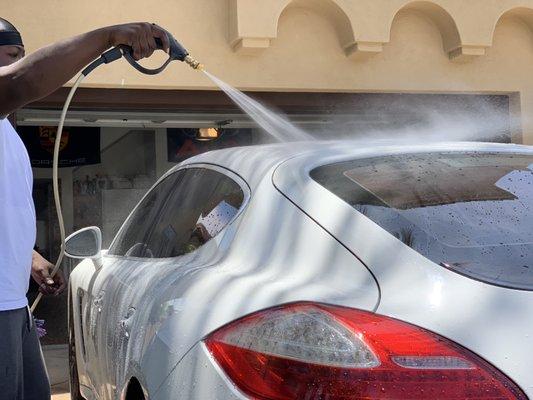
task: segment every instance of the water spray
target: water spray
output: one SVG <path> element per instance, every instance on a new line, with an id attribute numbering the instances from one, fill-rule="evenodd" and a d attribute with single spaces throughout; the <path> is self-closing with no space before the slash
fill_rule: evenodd
<path id="1" fill-rule="evenodd" d="M 95 69 L 101 65 L 110 63 L 124 57 L 128 62 L 132 66 L 140 72 L 149 75 L 155 75 L 161 73 L 168 66 L 171 61 L 180 61 L 184 62 L 192 68 L 198 70 L 203 70 L 203 65 L 193 58 L 183 46 L 168 32 L 166 32 L 169 40 L 169 57 L 159 68 L 151 69 L 145 68 L 136 61 L 133 56 L 133 50 L 130 46 L 124 45 L 117 46 L 105 52 L 97 59 L 87 66 L 78 76 L 68 95 L 63 107 L 57 131 L 54 145 L 53 162 L 53 187 L 54 201 L 57 212 L 61 243 L 59 254 L 53 269 L 50 275 L 53 277 L 59 269 L 65 253 L 65 240 L 66 236 L 59 192 L 58 170 L 60 143 L 67 112 L 72 99 L 77 89 L 85 77 Z M 31 312 L 33 312 L 42 298 L 42 293 L 39 293 L 31 307 Z M 154 38 L 159 49 L 163 49 L 163 44 L 159 38 Z"/>

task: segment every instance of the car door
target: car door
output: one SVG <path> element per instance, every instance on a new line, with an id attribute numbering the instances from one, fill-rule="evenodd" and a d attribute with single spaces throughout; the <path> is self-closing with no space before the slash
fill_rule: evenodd
<path id="1" fill-rule="evenodd" d="M 127 378 L 128 369 L 137 364 L 142 354 L 142 344 L 149 340 L 150 329 L 146 329 L 150 322 L 150 313 L 161 289 L 161 282 L 171 282 L 168 277 L 189 263 L 201 265 L 203 258 L 196 256 L 205 245 L 233 220 L 245 202 L 247 190 L 228 176 L 229 172 L 215 166 L 193 165 L 176 171 L 163 178 L 142 200 L 120 230 L 106 257 L 106 261 L 93 286 L 93 303 L 92 318 L 98 322 L 93 339 L 94 352 L 102 361 L 100 367 L 104 375 L 101 387 L 105 398 L 114 399 Z"/>

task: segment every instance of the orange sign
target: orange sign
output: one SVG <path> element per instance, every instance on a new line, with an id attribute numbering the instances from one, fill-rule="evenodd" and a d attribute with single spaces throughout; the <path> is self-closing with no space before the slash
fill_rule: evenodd
<path id="1" fill-rule="evenodd" d="M 57 127 L 45 126 L 39 126 L 39 138 L 41 146 L 43 149 L 50 153 L 53 153 L 57 131 Z M 64 149 L 67 145 L 69 140 L 69 131 L 64 129 L 61 138 L 60 147 L 60 151 Z"/>

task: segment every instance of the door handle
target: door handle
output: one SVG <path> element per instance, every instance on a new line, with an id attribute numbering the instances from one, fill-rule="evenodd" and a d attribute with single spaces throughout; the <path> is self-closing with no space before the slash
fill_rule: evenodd
<path id="1" fill-rule="evenodd" d="M 130 333 L 132 320 L 136 310 L 134 307 L 130 307 L 124 319 L 122 319 L 119 323 L 120 328 L 124 337 L 129 339 Z"/>

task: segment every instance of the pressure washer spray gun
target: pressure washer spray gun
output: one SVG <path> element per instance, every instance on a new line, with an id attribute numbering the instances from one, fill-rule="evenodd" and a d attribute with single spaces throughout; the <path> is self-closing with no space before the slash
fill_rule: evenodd
<path id="1" fill-rule="evenodd" d="M 65 244 L 65 229 L 60 200 L 58 178 L 58 170 L 59 152 L 62 132 L 68 109 L 72 99 L 78 87 L 85 77 L 102 64 L 108 64 L 123 57 L 127 60 L 129 64 L 143 74 L 154 75 L 161 73 L 169 65 L 171 61 L 180 61 L 184 62 L 194 69 L 199 70 L 203 70 L 203 65 L 190 56 L 186 49 L 166 30 L 169 41 L 169 56 L 165 63 L 158 68 L 154 69 L 145 68 L 136 61 L 133 56 L 133 50 L 130 46 L 120 45 L 105 52 L 97 59 L 87 66 L 79 75 L 71 89 L 68 95 L 63 108 L 55 140 L 53 158 L 53 187 L 54 199 L 59 223 L 61 243 L 59 256 L 51 273 L 52 278 L 56 274 L 60 266 L 64 256 Z M 40 292 L 31 307 L 32 313 L 43 296 Z M 154 38 L 159 49 L 163 49 L 163 44 L 159 38 Z"/>
<path id="2" fill-rule="evenodd" d="M 203 69 L 203 65 L 190 56 L 186 49 L 168 32 L 166 32 L 169 39 L 169 57 L 165 63 L 158 68 L 154 69 L 149 69 L 142 66 L 133 58 L 133 50 L 130 46 L 124 45 L 120 45 L 109 50 L 102 54 L 100 58 L 96 60 L 88 66 L 82 71 L 82 75 L 86 76 L 96 68 L 101 65 L 110 63 L 119 59 L 124 56 L 129 63 L 141 73 L 149 75 L 156 75 L 163 71 L 171 61 L 181 61 L 186 63 L 194 69 L 201 70 Z M 155 41 L 159 49 L 163 49 L 163 44 L 159 38 L 155 38 Z"/>

